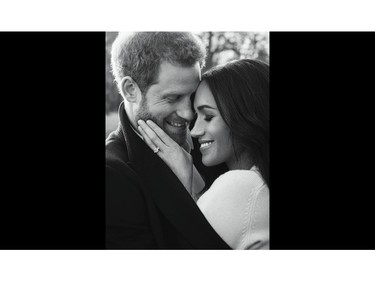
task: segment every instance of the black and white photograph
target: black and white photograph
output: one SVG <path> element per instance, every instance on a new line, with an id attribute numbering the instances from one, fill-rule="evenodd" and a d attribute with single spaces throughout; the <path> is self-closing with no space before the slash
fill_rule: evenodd
<path id="1" fill-rule="evenodd" d="M 269 249 L 269 75 L 268 32 L 258 32 L 136 32 L 132 33 L 107 33 L 107 49 L 106 108 L 108 112 L 106 116 L 106 211 L 106 249 Z"/>

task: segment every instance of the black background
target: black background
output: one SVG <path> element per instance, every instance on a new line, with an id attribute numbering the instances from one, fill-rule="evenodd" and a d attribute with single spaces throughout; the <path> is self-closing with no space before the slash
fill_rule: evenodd
<path id="1" fill-rule="evenodd" d="M 371 195 L 374 187 L 373 173 L 373 131 L 374 93 L 375 33 L 347 32 L 310 32 L 294 33 L 271 33 L 270 40 L 271 100 L 271 209 L 271 248 L 276 249 L 375 249 L 373 221 L 374 215 L 374 200 Z"/>
<path id="2" fill-rule="evenodd" d="M 2 84 L 2 96 L 7 98 L 2 102 L 3 153 L 7 155 L 2 160 L 1 223 L 2 235 L 0 248 L 7 249 L 99 249 L 104 248 L 104 202 L 105 122 L 105 33 L 28 32 L 26 33 L 1 33 L 2 42 L 1 47 L 3 75 Z"/>
<path id="3" fill-rule="evenodd" d="M 104 249 L 105 83 L 105 32 L 16 32 L 1 34 L 1 43 L 2 146 L 1 229 L 2 235 L 0 249 Z M 375 50 L 374 33 L 355 32 L 270 32 L 271 105 L 271 249 L 375 249 L 373 224 L 374 206 L 372 194 L 373 184 L 373 110 Z"/>

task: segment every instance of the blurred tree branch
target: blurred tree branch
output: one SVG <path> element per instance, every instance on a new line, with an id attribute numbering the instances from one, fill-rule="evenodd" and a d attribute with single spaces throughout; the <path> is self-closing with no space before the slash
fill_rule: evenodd
<path id="1" fill-rule="evenodd" d="M 268 46 L 268 33 L 262 32 L 200 32 L 196 34 L 206 43 L 207 49 L 207 54 L 206 65 L 203 72 L 216 65 L 225 63 L 232 60 L 246 58 L 252 58 L 261 60 L 269 63 Z"/>

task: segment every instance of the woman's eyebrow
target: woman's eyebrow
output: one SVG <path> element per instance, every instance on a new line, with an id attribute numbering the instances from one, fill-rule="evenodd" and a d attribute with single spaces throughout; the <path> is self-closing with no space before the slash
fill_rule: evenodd
<path id="1" fill-rule="evenodd" d="M 197 110 L 204 110 L 202 109 L 207 108 L 217 110 L 217 109 L 211 106 L 207 105 L 201 105 L 197 107 Z"/>

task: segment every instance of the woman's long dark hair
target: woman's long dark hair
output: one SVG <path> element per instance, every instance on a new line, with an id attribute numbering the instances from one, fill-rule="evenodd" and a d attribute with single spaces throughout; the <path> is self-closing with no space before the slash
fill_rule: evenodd
<path id="1" fill-rule="evenodd" d="M 236 156 L 238 151 L 247 151 L 250 155 L 253 161 L 253 165 L 257 166 L 264 180 L 269 188 L 269 100 L 269 66 L 265 63 L 257 60 L 249 59 L 242 59 L 219 66 L 209 70 L 202 76 L 202 80 L 207 82 L 210 88 L 222 117 L 230 130 L 234 145 Z"/>

